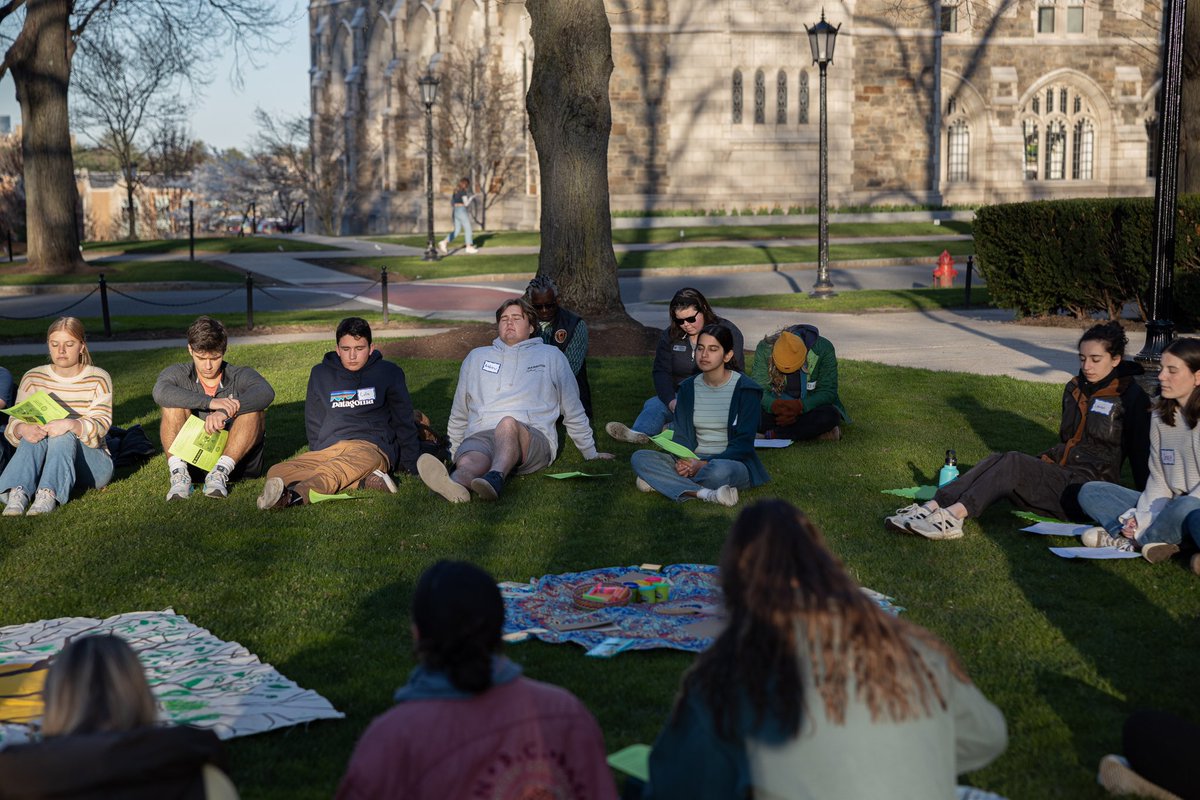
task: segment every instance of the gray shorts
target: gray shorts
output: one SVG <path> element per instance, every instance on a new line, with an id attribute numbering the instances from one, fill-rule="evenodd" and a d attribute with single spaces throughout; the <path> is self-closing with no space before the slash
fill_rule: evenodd
<path id="1" fill-rule="evenodd" d="M 525 458 L 517 464 L 516 474 L 525 475 L 544 469 L 551 464 L 551 447 L 545 435 L 538 430 L 521 423 L 530 434 L 530 443 Z M 494 429 L 475 433 L 462 442 L 455 454 L 456 461 L 464 454 L 470 452 L 480 452 L 491 460 L 494 456 L 495 440 Z"/>

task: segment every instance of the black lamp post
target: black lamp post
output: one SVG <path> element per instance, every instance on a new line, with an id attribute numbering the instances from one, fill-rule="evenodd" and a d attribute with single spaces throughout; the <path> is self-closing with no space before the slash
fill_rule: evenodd
<path id="1" fill-rule="evenodd" d="M 421 98 L 426 112 L 426 146 L 427 168 L 427 229 L 428 233 L 427 246 L 423 260 L 428 261 L 436 261 L 440 258 L 435 244 L 434 223 L 433 175 L 433 131 L 432 108 L 435 103 L 439 81 L 431 72 L 425 72 L 418 80 Z"/>
<path id="2" fill-rule="evenodd" d="M 832 297 L 836 294 L 829 276 L 828 235 L 828 145 L 826 87 L 826 69 L 833 59 L 835 44 L 840 25 L 835 27 L 826 22 L 822 8 L 820 21 L 816 25 L 806 28 L 812 52 L 813 62 L 819 66 L 820 79 L 819 84 L 819 185 L 818 276 L 810 296 L 820 298 Z"/>

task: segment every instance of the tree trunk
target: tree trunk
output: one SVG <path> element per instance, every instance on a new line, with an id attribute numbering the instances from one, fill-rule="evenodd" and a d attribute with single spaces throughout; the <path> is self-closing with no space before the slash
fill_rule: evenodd
<path id="1" fill-rule="evenodd" d="M 67 273 L 85 265 L 79 248 L 78 196 L 74 178 L 68 118 L 68 89 L 70 70 L 70 44 L 68 18 L 70 4 L 68 0 L 29 0 L 24 24 L 8 55 L 22 116 L 22 146 L 27 209 L 28 264 L 37 270 L 53 274 Z"/>
<path id="2" fill-rule="evenodd" d="M 541 243 L 538 272 L 554 277 L 563 305 L 588 318 L 628 318 L 620 297 L 610 220 L 607 151 L 612 122 L 608 85 L 613 68 L 610 27 L 602 0 L 526 0 L 535 54 L 527 101 L 530 129 L 538 155 L 541 179 Z"/>
<path id="3" fill-rule="evenodd" d="M 1200 7 L 1200 3 L 1192 2 L 1187 5 L 1185 13 L 1185 28 L 1183 38 L 1183 54 L 1181 98 L 1181 122 L 1179 164 L 1180 190 L 1182 194 L 1200 194 Z"/>

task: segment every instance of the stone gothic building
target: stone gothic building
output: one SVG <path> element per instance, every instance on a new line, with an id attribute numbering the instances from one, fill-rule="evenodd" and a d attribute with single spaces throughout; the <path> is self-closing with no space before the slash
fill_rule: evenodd
<path id="1" fill-rule="evenodd" d="M 831 205 L 970 204 L 1038 198 L 1152 194 L 1161 11 L 1159 0 L 847 0 L 823 6 L 811 0 L 606 0 L 615 66 L 609 87 L 614 119 L 609 151 L 611 202 L 616 210 L 814 207 L 817 195 L 819 77 L 804 30 L 822 15 L 841 28 L 827 76 Z M 537 226 L 537 157 L 526 129 L 522 99 L 535 53 L 522 0 L 311 0 L 310 13 L 313 160 L 329 175 L 325 212 L 344 234 L 423 230 L 425 201 L 425 114 L 415 81 L 433 62 L 437 71 L 458 65 L 435 103 L 435 218 L 440 230 L 447 226 L 449 186 L 473 163 L 477 187 L 499 198 L 488 212 L 488 227 Z"/>

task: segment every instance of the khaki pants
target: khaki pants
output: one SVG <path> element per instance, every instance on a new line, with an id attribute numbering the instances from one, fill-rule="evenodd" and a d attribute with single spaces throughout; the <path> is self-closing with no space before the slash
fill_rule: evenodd
<path id="1" fill-rule="evenodd" d="M 354 487 L 375 469 L 387 471 L 389 467 L 388 460 L 382 451 L 373 443 L 359 440 L 343 440 L 321 450 L 307 452 L 291 460 L 274 465 L 267 472 L 267 478 L 281 478 L 286 488 L 291 488 L 299 494 L 305 504 L 309 502 L 309 488 L 324 494 L 335 494 Z"/>

